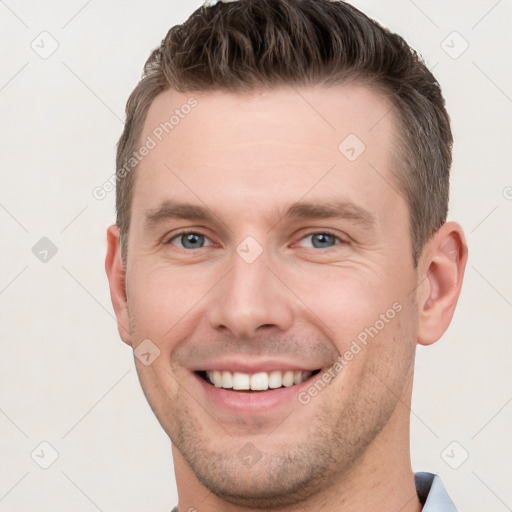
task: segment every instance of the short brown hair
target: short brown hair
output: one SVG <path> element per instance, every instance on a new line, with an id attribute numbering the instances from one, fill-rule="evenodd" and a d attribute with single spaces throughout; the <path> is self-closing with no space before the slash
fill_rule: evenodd
<path id="1" fill-rule="evenodd" d="M 452 143 L 450 124 L 440 86 L 421 58 L 400 36 L 389 31 L 351 5 L 340 0 L 238 0 L 199 8 L 182 24 L 171 28 L 159 47 L 152 52 L 144 67 L 143 77 L 129 97 L 126 108 L 126 123 L 118 144 L 116 166 L 118 177 L 116 191 L 117 224 L 120 228 L 122 252 L 125 261 L 135 172 L 126 172 L 126 163 L 137 149 L 148 109 L 155 97 L 164 90 L 173 89 L 181 93 L 215 90 L 237 93 L 283 85 L 332 85 L 356 80 L 385 94 L 397 112 L 399 153 L 393 175 L 397 187 L 408 203 L 410 232 L 413 251 L 412 258 L 416 266 L 424 245 L 447 219 Z"/>

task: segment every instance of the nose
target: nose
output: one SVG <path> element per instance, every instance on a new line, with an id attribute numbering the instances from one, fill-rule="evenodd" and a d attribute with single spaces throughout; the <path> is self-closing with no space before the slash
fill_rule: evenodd
<path id="1" fill-rule="evenodd" d="M 279 276 L 277 269 L 271 267 L 264 253 L 250 264 L 235 252 L 232 261 L 232 267 L 212 291 L 207 317 L 211 327 L 219 331 L 229 331 L 231 335 L 239 339 L 249 339 L 253 337 L 260 331 L 272 328 L 281 331 L 285 331 L 291 326 L 293 319 L 292 298 L 293 296 Z"/>

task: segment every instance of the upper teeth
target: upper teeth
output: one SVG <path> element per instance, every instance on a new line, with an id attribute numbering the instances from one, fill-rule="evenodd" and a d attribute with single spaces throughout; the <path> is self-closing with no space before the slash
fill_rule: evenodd
<path id="1" fill-rule="evenodd" d="M 307 371 L 283 371 L 261 372 L 253 374 L 249 374 L 240 372 L 222 371 L 207 371 L 206 374 L 210 382 L 216 386 L 228 389 L 243 390 L 263 390 L 279 388 L 283 386 L 288 387 L 302 382 L 311 376 L 313 372 Z"/>

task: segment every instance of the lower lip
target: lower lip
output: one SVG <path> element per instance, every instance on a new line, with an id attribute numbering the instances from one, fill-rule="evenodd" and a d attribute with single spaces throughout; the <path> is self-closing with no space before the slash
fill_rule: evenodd
<path id="1" fill-rule="evenodd" d="M 310 381 L 315 375 L 298 384 L 288 387 L 283 387 L 275 389 L 270 389 L 266 391 L 256 391 L 252 392 L 248 391 L 239 392 L 214 386 L 208 383 L 202 378 L 195 373 L 194 376 L 201 386 L 205 393 L 209 402 L 226 411 L 237 414 L 259 414 L 274 410 L 281 406 L 293 404 L 301 405 L 296 397 L 302 389 L 310 385 Z"/>

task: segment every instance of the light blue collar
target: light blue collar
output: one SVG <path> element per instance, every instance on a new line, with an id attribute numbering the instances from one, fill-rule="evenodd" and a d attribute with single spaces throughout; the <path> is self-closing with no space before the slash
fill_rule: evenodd
<path id="1" fill-rule="evenodd" d="M 423 472 L 419 472 L 414 474 L 416 488 L 421 501 L 425 503 L 421 512 L 458 512 L 454 504 L 448 495 L 440 477 L 431 473 Z"/>

